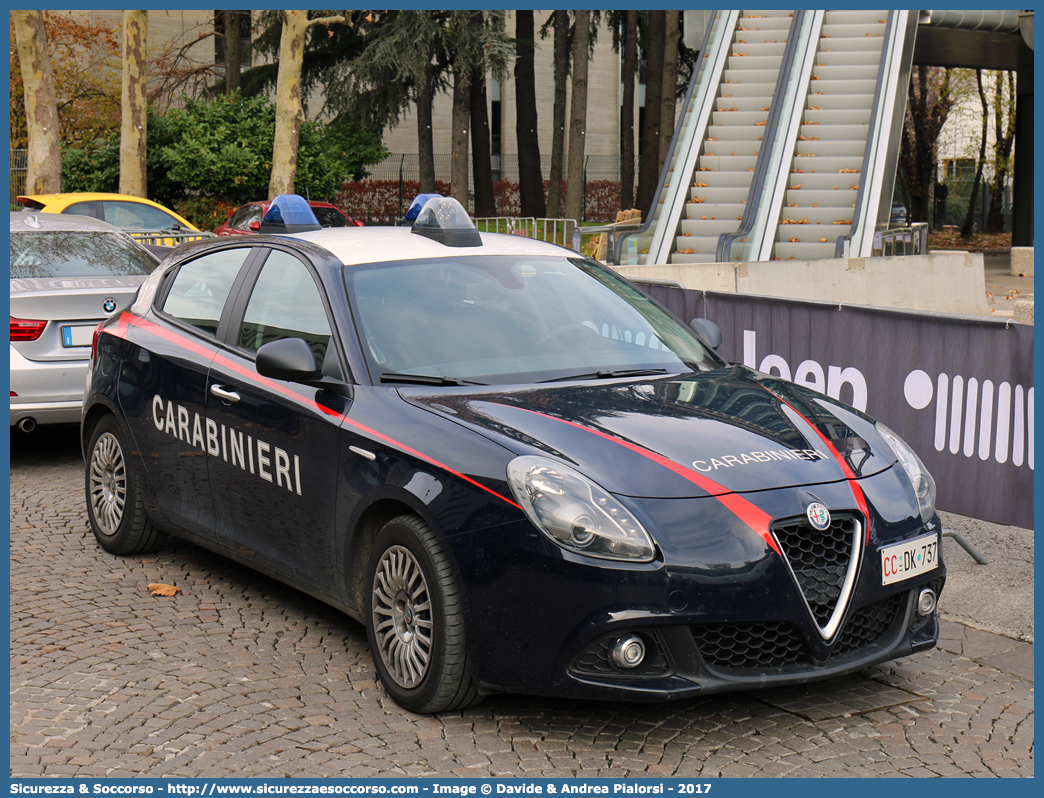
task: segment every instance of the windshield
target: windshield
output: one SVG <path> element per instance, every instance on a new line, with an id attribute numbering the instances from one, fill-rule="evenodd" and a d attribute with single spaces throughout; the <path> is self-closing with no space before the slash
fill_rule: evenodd
<path id="1" fill-rule="evenodd" d="M 153 271 L 158 261 L 152 254 L 131 240 L 120 235 L 106 232 L 36 231 L 12 234 L 10 241 L 10 278 L 24 278 L 87 277 L 121 275 L 147 275 Z"/>
<path id="2" fill-rule="evenodd" d="M 374 382 L 410 382 L 409 375 L 491 384 L 521 383 L 560 379 L 623 376 L 620 372 L 681 373 L 718 368 L 725 364 L 687 328 L 630 285 L 600 265 L 578 257 L 533 258 L 513 256 L 480 256 L 426 261 L 407 261 L 346 267 L 345 278 L 357 328 Z"/>

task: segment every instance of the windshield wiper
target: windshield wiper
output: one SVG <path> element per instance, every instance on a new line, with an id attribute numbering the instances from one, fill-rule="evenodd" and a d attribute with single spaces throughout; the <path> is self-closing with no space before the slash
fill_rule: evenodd
<path id="1" fill-rule="evenodd" d="M 607 370 L 580 374 L 554 378 L 540 381 L 544 383 L 562 381 L 593 379 L 606 379 L 667 374 L 669 370 L 662 368 L 649 368 L 647 369 L 633 369 Z"/>
<path id="2" fill-rule="evenodd" d="M 380 382 L 399 382 L 430 385 L 486 385 L 487 383 L 465 380 L 457 377 L 430 375 L 423 375 L 404 373 L 395 373 L 387 372 L 380 375 Z"/>

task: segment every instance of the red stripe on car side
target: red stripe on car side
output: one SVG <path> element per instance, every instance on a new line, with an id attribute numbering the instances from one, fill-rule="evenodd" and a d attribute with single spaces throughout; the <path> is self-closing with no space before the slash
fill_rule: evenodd
<path id="1" fill-rule="evenodd" d="M 762 385 L 767 392 L 789 408 L 800 418 L 814 430 L 837 462 L 845 476 L 852 492 L 857 505 L 866 520 L 866 545 L 870 540 L 870 519 L 865 496 L 858 484 L 857 477 L 848 464 L 819 428 L 792 405 L 780 396 Z"/>
<path id="2" fill-rule="evenodd" d="M 761 537 L 781 557 L 782 553 L 769 528 L 772 518 L 762 510 L 741 496 L 696 472 L 681 465 L 655 452 L 623 439 L 584 425 L 535 411 L 519 408 L 534 414 L 558 421 L 593 434 L 622 446 L 659 464 L 700 487 L 720 502 Z"/>
<path id="3" fill-rule="evenodd" d="M 344 415 L 321 405 L 281 384 L 260 375 L 254 371 L 234 362 L 217 352 L 213 352 L 182 335 L 166 329 L 145 319 L 125 312 L 119 321 L 125 331 L 127 325 L 132 325 L 201 356 L 213 357 L 214 361 L 231 370 L 253 383 L 286 396 L 347 424 L 371 436 L 382 440 L 397 448 L 429 463 L 475 486 L 520 510 L 521 506 L 504 496 L 431 457 L 379 432 L 359 423 Z"/>

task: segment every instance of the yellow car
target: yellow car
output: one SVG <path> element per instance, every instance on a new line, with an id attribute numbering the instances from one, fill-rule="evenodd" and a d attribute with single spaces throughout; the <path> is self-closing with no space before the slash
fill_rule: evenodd
<path id="1" fill-rule="evenodd" d="M 84 215 L 105 221 L 126 231 L 181 229 L 187 231 L 199 230 L 182 217 L 158 204 L 143 198 L 118 194 L 82 192 L 18 196 L 17 200 L 26 209 L 40 212 Z"/>
<path id="2" fill-rule="evenodd" d="M 212 233 L 201 231 L 182 217 L 159 204 L 143 198 L 119 194 L 82 192 L 17 196 L 17 200 L 26 212 L 33 211 L 49 213 L 82 215 L 105 221 L 123 230 L 146 246 L 173 247 L 189 241 L 211 237 Z"/>

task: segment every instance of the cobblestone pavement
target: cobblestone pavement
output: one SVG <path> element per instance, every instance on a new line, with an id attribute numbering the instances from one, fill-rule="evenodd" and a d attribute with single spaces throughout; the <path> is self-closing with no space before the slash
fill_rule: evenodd
<path id="1" fill-rule="evenodd" d="M 82 467 L 73 427 L 13 435 L 11 478 L 11 773 L 12 777 L 487 776 L 735 777 L 740 776 L 1033 776 L 1033 644 L 945 621 L 939 649 L 807 689 L 760 691 L 655 705 L 575 702 L 518 696 L 494 696 L 471 710 L 434 717 L 411 716 L 387 699 L 374 677 L 363 627 L 316 600 L 193 545 L 176 542 L 154 555 L 119 558 L 102 553 L 89 533 L 82 504 Z M 150 597 L 147 584 L 174 583 L 184 592 L 173 598 Z"/>

